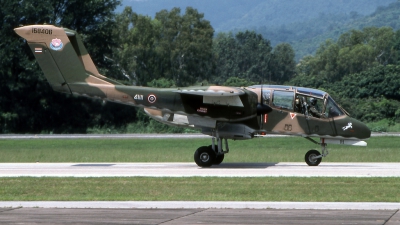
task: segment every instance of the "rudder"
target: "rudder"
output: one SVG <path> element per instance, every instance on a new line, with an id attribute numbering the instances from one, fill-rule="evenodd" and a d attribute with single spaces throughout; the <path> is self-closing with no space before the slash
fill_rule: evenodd
<path id="1" fill-rule="evenodd" d="M 66 93 L 80 93 L 82 88 L 88 84 L 119 84 L 99 74 L 92 60 L 87 52 L 79 35 L 74 31 L 53 26 L 54 25 L 32 25 L 14 29 L 18 35 L 26 39 L 48 82 L 55 91 Z"/>

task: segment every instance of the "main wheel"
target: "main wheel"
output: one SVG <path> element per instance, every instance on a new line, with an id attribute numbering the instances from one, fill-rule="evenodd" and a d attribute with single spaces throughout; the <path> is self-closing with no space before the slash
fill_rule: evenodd
<path id="1" fill-rule="evenodd" d="M 202 146 L 197 149 L 194 154 L 194 160 L 198 166 L 203 167 L 208 167 L 212 166 L 215 160 L 216 156 L 215 152 L 210 148 L 207 146 Z"/>
<path id="2" fill-rule="evenodd" d="M 321 155 L 319 151 L 315 150 L 312 150 L 308 151 L 305 155 L 305 162 L 310 166 L 318 166 L 320 163 L 322 159 L 323 158 L 315 158 Z"/>
<path id="3" fill-rule="evenodd" d="M 222 155 L 217 155 L 213 163 L 213 165 L 218 165 L 222 163 L 224 159 L 224 154 L 220 154 Z"/>
<path id="4" fill-rule="evenodd" d="M 218 146 L 216 145 L 215 145 L 215 151 L 214 151 L 216 155 L 216 157 L 213 163 L 213 165 L 218 165 L 222 163 L 224 159 L 224 154 L 219 155 L 217 154 L 218 150 Z M 212 145 L 207 146 L 212 150 Z"/>

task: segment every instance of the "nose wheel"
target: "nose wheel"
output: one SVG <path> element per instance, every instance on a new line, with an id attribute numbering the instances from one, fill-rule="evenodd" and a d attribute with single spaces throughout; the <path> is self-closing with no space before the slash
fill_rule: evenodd
<path id="1" fill-rule="evenodd" d="M 319 151 L 315 150 L 309 150 L 305 155 L 305 162 L 310 166 L 318 166 L 322 160 L 322 157 Z"/>
<path id="2" fill-rule="evenodd" d="M 321 139 L 320 143 L 317 142 L 310 138 L 305 138 L 316 144 L 319 144 L 322 148 L 322 155 L 319 151 L 315 150 L 309 150 L 305 155 L 305 162 L 306 162 L 308 166 L 317 166 L 321 163 L 322 159 L 322 157 L 326 157 L 329 153 L 326 147 L 327 145 L 324 138 L 321 138 Z"/>

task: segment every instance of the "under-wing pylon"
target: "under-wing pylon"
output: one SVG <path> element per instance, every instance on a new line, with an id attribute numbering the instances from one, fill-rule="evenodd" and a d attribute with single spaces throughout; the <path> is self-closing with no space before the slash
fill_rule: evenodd
<path id="1" fill-rule="evenodd" d="M 346 111 L 337 104 L 328 93 L 320 90 L 300 87 L 272 85 L 256 85 L 248 87 L 202 86 L 195 87 L 173 88 L 155 88 L 132 86 L 127 86 L 99 74 L 78 33 L 68 29 L 56 27 L 52 25 L 32 25 L 16 28 L 15 32 L 26 40 L 37 60 L 47 80 L 54 91 L 70 94 L 100 99 L 143 108 L 148 115 L 157 121 L 171 125 L 197 128 L 203 133 L 212 137 L 211 145 L 198 148 L 194 155 L 194 161 L 201 167 L 208 167 L 222 162 L 225 154 L 229 152 L 228 139 L 239 140 L 251 139 L 271 133 L 301 136 L 321 146 L 322 153 L 316 150 L 311 150 L 306 153 L 305 158 L 306 163 L 311 166 L 318 166 L 322 158 L 328 155 L 327 144 L 342 144 L 366 146 L 365 140 L 369 138 L 371 132 L 362 122 L 350 117 Z M 313 137 L 320 138 L 316 142 Z"/>

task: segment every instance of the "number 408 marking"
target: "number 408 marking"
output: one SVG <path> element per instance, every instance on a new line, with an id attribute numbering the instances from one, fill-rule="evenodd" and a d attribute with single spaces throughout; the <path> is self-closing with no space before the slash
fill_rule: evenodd
<path id="1" fill-rule="evenodd" d="M 136 94 L 134 97 L 135 100 L 143 100 L 143 95 Z"/>

